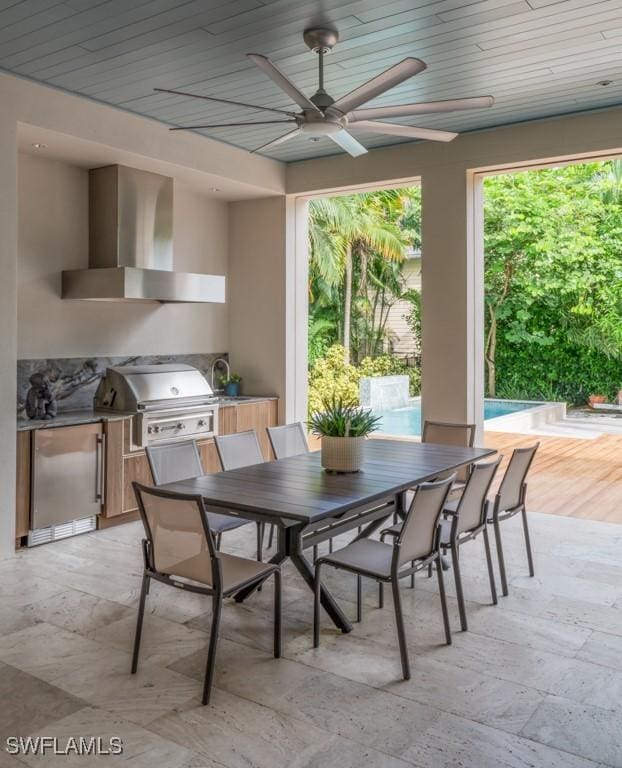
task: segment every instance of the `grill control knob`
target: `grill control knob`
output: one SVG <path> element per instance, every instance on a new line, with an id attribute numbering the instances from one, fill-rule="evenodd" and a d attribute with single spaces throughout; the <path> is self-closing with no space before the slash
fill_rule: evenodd
<path id="1" fill-rule="evenodd" d="M 154 433 L 158 433 L 160 431 L 160 427 L 158 425 L 154 425 L 156 426 L 153 426 L 153 431 Z M 149 429 L 150 432 L 151 428 L 151 426 Z"/>
<path id="2" fill-rule="evenodd" d="M 200 419 L 197 425 L 200 427 L 206 426 L 206 422 L 204 419 Z"/>
<path id="3" fill-rule="evenodd" d="M 185 429 L 186 428 L 186 424 L 182 422 L 180 422 L 177 424 L 177 428 L 181 430 Z"/>

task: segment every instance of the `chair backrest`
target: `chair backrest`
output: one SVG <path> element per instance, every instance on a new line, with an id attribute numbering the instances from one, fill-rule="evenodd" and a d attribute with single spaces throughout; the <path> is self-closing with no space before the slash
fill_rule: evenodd
<path id="1" fill-rule="evenodd" d="M 524 503 L 525 480 L 539 444 L 523 448 L 517 448 L 513 452 L 496 496 L 495 504 L 497 512 L 502 512 L 516 508 Z"/>
<path id="2" fill-rule="evenodd" d="M 457 518 L 457 532 L 462 533 L 473 530 L 486 524 L 486 497 L 502 458 L 500 455 L 495 461 L 476 463 L 472 465 L 471 473 L 456 510 Z"/>
<path id="3" fill-rule="evenodd" d="M 307 453 L 309 449 L 304 428 L 301 422 L 281 426 L 267 427 L 267 432 L 276 460 Z"/>
<path id="4" fill-rule="evenodd" d="M 201 496 L 181 494 L 150 487 L 134 482 L 133 485 L 148 544 L 147 555 L 149 567 L 157 573 L 185 578 L 215 587 L 220 585 L 221 578 L 220 565 Z"/>
<path id="5" fill-rule="evenodd" d="M 425 420 L 422 433 L 422 442 L 433 443 L 466 447 L 472 447 L 474 443 L 476 427 L 474 424 L 443 422 Z M 456 479 L 464 483 L 468 480 L 470 469 L 469 467 L 462 467 L 456 471 Z M 444 477 L 447 475 L 442 475 L 439 477 Z"/>
<path id="6" fill-rule="evenodd" d="M 475 433 L 475 424 L 470 424 L 443 422 L 425 420 L 424 423 L 422 437 L 422 442 L 427 442 L 468 447 L 472 447 L 474 443 Z"/>
<path id="7" fill-rule="evenodd" d="M 223 436 L 216 436 L 215 441 L 216 447 L 223 470 L 231 470 L 256 464 L 263 463 L 264 459 L 255 429 L 249 431 Z"/>
<path id="8" fill-rule="evenodd" d="M 146 452 L 154 482 L 157 486 L 172 482 L 198 477 L 205 474 L 202 465 L 198 448 L 194 440 L 186 441 L 155 446 L 146 446 Z"/>
<path id="9" fill-rule="evenodd" d="M 398 555 L 397 568 L 409 561 L 428 557 L 434 552 L 438 545 L 438 535 L 439 519 L 455 476 L 455 474 L 447 478 L 437 482 L 423 483 L 418 486 L 396 543 L 398 547 Z"/>

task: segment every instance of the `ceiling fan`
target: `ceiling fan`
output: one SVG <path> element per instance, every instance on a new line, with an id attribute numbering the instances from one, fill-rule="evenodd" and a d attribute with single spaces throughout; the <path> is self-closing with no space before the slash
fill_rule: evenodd
<path id="1" fill-rule="evenodd" d="M 452 132 L 381 121 L 386 119 L 490 107 L 495 103 L 492 96 L 473 97 L 403 105 L 358 109 L 364 104 L 426 69 L 426 64 L 418 58 L 407 57 L 336 101 L 324 90 L 324 55 L 330 52 L 339 39 L 336 29 L 313 28 L 305 31 L 303 36 L 307 46 L 319 56 L 319 87 L 315 94 L 309 98 L 290 81 L 270 59 L 260 54 L 251 53 L 246 56 L 289 96 L 302 110 L 298 112 L 253 105 L 214 97 L 155 87 L 156 91 L 281 114 L 281 119 L 173 127 L 171 131 L 262 125 L 291 125 L 293 129 L 251 151 L 256 152 L 268 149 L 299 136 L 308 136 L 316 139 L 325 135 L 354 158 L 368 151 L 351 133 L 368 133 L 403 136 L 409 138 L 448 142 L 459 134 Z"/>

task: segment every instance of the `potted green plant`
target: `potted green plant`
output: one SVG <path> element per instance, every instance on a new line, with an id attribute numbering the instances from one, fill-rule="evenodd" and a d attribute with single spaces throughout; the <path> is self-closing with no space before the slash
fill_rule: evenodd
<path id="1" fill-rule="evenodd" d="M 589 406 L 593 408 L 597 405 L 606 403 L 607 399 L 606 395 L 598 394 L 591 394 L 588 398 L 588 402 Z"/>
<path id="2" fill-rule="evenodd" d="M 240 387 L 242 379 L 239 374 L 231 373 L 227 376 L 227 375 L 220 377 L 220 383 L 224 390 L 225 395 L 232 397 L 237 397 L 240 393 Z"/>
<path id="3" fill-rule="evenodd" d="M 330 400 L 323 400 L 322 411 L 314 413 L 309 421 L 309 425 L 313 433 L 321 437 L 321 463 L 326 471 L 338 473 L 358 472 L 363 464 L 363 448 L 366 437 L 378 428 L 380 419 L 370 411 L 351 403 L 346 403 L 342 399 L 334 397 Z"/>

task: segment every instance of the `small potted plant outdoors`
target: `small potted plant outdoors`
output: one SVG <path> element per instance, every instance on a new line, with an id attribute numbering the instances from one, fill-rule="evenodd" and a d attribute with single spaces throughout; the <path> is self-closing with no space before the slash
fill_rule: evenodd
<path id="1" fill-rule="evenodd" d="M 591 394 L 588 398 L 588 402 L 589 406 L 593 408 L 599 404 L 603 404 L 607 402 L 607 396 L 600 394 Z"/>
<path id="2" fill-rule="evenodd" d="M 220 379 L 221 386 L 223 387 L 225 395 L 232 397 L 237 397 L 240 393 L 240 387 L 242 379 L 239 374 L 232 373 L 227 376 L 222 376 Z"/>
<path id="3" fill-rule="evenodd" d="M 362 468 L 364 443 L 367 436 L 378 428 L 380 419 L 370 411 L 353 404 L 345 403 L 341 398 L 334 398 L 322 402 L 323 411 L 312 414 L 309 424 L 314 434 L 321 436 L 321 465 L 327 472 L 344 473 L 357 472 Z"/>

